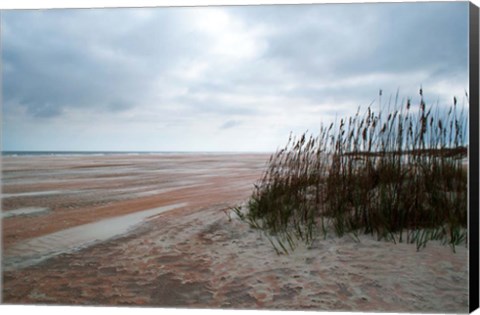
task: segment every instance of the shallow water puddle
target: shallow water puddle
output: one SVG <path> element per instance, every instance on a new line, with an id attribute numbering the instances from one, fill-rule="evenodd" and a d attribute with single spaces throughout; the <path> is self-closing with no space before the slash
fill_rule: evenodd
<path id="1" fill-rule="evenodd" d="M 36 191 L 32 192 L 12 193 L 5 193 L 1 194 L 2 198 L 17 197 L 25 197 L 38 196 L 57 195 L 69 193 L 77 193 L 80 191 L 75 191 L 63 190 L 65 191 L 59 190 L 53 190 L 49 191 Z"/>
<path id="2" fill-rule="evenodd" d="M 141 197 L 155 195 L 166 193 L 178 190 L 188 188 L 197 187 L 200 185 L 198 184 L 193 184 L 191 185 L 187 185 L 169 188 L 158 189 L 152 190 L 142 191 L 130 194 L 132 195 L 130 196 Z"/>
<path id="3" fill-rule="evenodd" d="M 44 260 L 63 253 L 73 252 L 78 250 L 123 234 L 131 230 L 137 225 L 148 218 L 173 209 L 184 207 L 188 203 L 180 203 L 171 205 L 160 207 L 103 220 L 70 228 L 43 236 L 20 242 L 3 251 L 3 269 L 7 271 L 11 270 L 24 268 L 38 263 Z"/>
<path id="4" fill-rule="evenodd" d="M 42 212 L 47 212 L 51 209 L 43 207 L 28 207 L 26 208 L 22 208 L 13 210 L 3 211 L 1 213 L 1 217 L 4 218 L 25 215 L 36 215 L 44 213 Z"/>

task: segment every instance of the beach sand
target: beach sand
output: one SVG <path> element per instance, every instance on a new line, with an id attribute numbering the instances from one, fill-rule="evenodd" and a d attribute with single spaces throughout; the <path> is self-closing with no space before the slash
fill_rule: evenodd
<path id="1" fill-rule="evenodd" d="M 351 236 L 319 238 L 309 249 L 300 244 L 291 255 L 277 255 L 266 237 L 235 217 L 227 208 L 246 202 L 269 157 L 264 155 L 119 155 L 87 157 L 7 157 L 3 159 L 3 211 L 12 215 L 3 215 L 3 303 L 20 304 L 123 305 L 200 308 L 271 309 L 308 309 L 312 310 L 463 313 L 468 311 L 468 252 L 465 246 L 458 246 L 455 254 L 450 247 L 431 242 L 417 253 L 415 245 L 377 241 L 368 236 L 361 236 L 358 241 Z"/>

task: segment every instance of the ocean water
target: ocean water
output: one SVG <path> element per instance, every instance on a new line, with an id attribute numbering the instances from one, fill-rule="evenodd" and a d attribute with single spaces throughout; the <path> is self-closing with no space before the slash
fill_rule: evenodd
<path id="1" fill-rule="evenodd" d="M 203 154 L 214 153 L 212 152 L 197 152 L 175 151 L 2 151 L 2 156 L 81 156 L 85 155 L 90 156 L 120 155 L 134 155 L 157 154 Z M 221 152 L 214 152 L 217 153 L 223 153 Z"/>

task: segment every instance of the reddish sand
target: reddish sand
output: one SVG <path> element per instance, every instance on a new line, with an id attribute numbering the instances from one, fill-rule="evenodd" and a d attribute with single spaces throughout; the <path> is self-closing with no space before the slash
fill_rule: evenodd
<path id="1" fill-rule="evenodd" d="M 70 157 L 3 157 L 3 193 L 10 197 L 2 199 L 2 211 L 28 207 L 48 207 L 53 211 L 41 216 L 16 216 L 3 221 L 3 244 L 6 248 L 15 242 L 102 219 L 179 202 L 188 201 L 191 209 L 214 204 L 223 203 L 231 205 L 248 197 L 255 182 L 260 176 L 268 156 L 262 155 L 167 155 L 157 156 L 151 155 L 129 156 L 116 155 L 116 156 Z M 13 196 L 27 192 L 39 192 L 32 196 Z M 156 191 L 163 189 L 171 189 L 164 193 Z M 61 192 L 54 195 L 50 192 Z M 147 196 L 137 196 L 142 193 Z"/>
<path id="2" fill-rule="evenodd" d="M 418 253 L 414 245 L 379 242 L 365 236 L 358 241 L 351 237 L 319 239 L 308 249 L 301 245 L 290 255 L 278 256 L 263 234 L 251 229 L 228 211 L 229 207 L 244 202 L 248 197 L 256 180 L 260 177 L 268 157 L 263 155 L 143 155 L 137 156 L 57 157 L 8 157 L 3 160 L 3 208 L 6 212 L 31 207 L 50 209 L 25 215 L 12 215 L 3 219 L 4 263 L 28 259 L 28 252 L 44 240 L 48 240 L 46 246 L 53 250 L 62 237 L 75 226 L 80 230 L 93 222 L 112 222 L 109 218 L 165 206 L 176 207 L 150 218 L 134 228 L 103 242 L 96 242 L 70 252 L 60 252 L 48 259 L 20 268 L 10 264 L 3 272 L 3 302 L 17 304 L 151 305 L 167 307 L 301 309 L 362 311 L 421 312 L 467 312 L 468 303 L 467 281 L 468 277 L 467 262 L 468 252 L 465 247 L 458 247 L 456 254 L 448 247 L 432 242 Z"/>

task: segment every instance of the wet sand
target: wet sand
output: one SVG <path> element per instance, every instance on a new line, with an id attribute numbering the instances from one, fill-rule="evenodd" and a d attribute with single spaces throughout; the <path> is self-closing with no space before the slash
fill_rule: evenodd
<path id="1" fill-rule="evenodd" d="M 418 253 L 414 245 L 379 242 L 363 235 L 359 241 L 351 237 L 319 239 L 308 249 L 300 246 L 290 255 L 278 256 L 266 238 L 228 212 L 229 207 L 244 202 L 250 194 L 256 180 L 260 177 L 268 157 L 264 155 L 119 155 L 86 157 L 5 157 L 2 162 L 3 214 L 3 303 L 15 304 L 141 305 L 164 307 L 266 309 L 301 309 L 350 311 L 419 312 L 464 313 L 468 308 L 468 252 L 465 247 L 458 247 L 456 254 L 448 247 L 432 242 Z M 118 229 L 107 229 L 114 224 Z"/>

